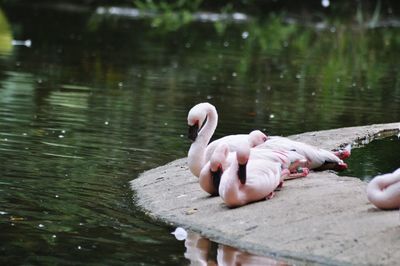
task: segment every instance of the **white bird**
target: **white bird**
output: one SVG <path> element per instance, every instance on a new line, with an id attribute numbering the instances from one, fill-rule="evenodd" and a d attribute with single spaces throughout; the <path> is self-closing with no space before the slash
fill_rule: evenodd
<path id="1" fill-rule="evenodd" d="M 377 207 L 381 209 L 396 209 L 400 208 L 400 168 L 392 173 L 377 176 L 371 180 L 367 186 L 367 199 Z"/>
<path id="2" fill-rule="evenodd" d="M 304 156 L 308 161 L 308 167 L 311 169 L 320 170 L 331 169 L 340 171 L 341 170 L 347 169 L 347 164 L 345 163 L 333 152 L 326 150 L 304 143 L 296 141 L 283 137 L 271 136 L 263 143 L 257 146 L 256 149 L 268 149 L 277 150 L 292 151 Z"/>
<path id="3" fill-rule="evenodd" d="M 191 108 L 188 114 L 187 120 L 189 128 L 188 137 L 193 141 L 188 153 L 188 166 L 193 175 L 199 177 L 202 168 L 210 159 L 217 145 L 223 142 L 228 144 L 231 151 L 235 151 L 240 143 L 248 143 L 248 134 L 229 135 L 209 143 L 212 136 L 213 135 L 218 123 L 218 115 L 214 106 L 208 103 L 200 103 Z M 252 147 L 260 143 L 252 143 Z M 262 142 L 266 140 L 260 140 Z"/>
<path id="4" fill-rule="evenodd" d="M 235 155 L 230 149 L 215 148 L 210 160 L 204 165 L 199 176 L 199 184 L 203 190 L 212 195 L 218 195 L 221 176 L 224 170 L 229 167 Z M 263 149 L 251 149 L 252 151 L 251 155 L 253 159 L 262 159 L 281 164 L 281 168 L 290 170 L 290 174 L 284 180 L 307 176 L 309 172 L 307 159 L 303 156 L 293 151 L 273 150 L 265 148 Z M 235 147 L 236 151 L 239 147 L 244 146 L 253 147 L 257 143 L 264 142 L 266 138 L 265 134 L 258 130 L 254 130 L 247 137 L 248 143 L 241 141 L 237 142 Z M 230 146 L 222 140 L 217 147 L 223 144 Z"/>

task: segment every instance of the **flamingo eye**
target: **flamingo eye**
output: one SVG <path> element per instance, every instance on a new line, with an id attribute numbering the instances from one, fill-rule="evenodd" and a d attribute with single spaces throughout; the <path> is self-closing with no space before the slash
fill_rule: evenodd
<path id="1" fill-rule="evenodd" d="M 267 137 L 265 136 L 262 138 L 263 142 L 267 141 Z"/>

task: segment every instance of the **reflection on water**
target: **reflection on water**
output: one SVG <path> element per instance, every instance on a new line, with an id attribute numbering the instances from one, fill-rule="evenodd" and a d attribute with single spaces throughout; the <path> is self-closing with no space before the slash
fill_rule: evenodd
<path id="1" fill-rule="evenodd" d="M 247 265 L 251 266 L 268 265 L 278 265 L 282 266 L 290 264 L 270 258 L 251 254 L 229 246 L 214 243 L 207 239 L 202 237 L 198 233 L 189 232 L 185 244 L 186 249 L 184 256 L 190 261 L 192 265 Z"/>
<path id="2" fill-rule="evenodd" d="M 209 101 L 218 107 L 220 121 L 215 137 L 236 133 L 247 133 L 253 129 L 262 129 L 273 135 L 285 135 L 314 130 L 375 123 L 400 121 L 399 28 L 355 28 L 333 19 L 334 27 L 318 28 L 298 23 L 287 23 L 284 16 L 277 13 L 266 13 L 261 20 L 254 19 L 241 23 L 226 24 L 195 22 L 171 31 L 156 27 L 151 20 L 101 16 L 90 8 L 52 8 L 48 5 L 7 1 L 0 17 L 0 262 L 11 264 L 101 264 L 186 264 L 184 247 L 171 236 L 168 228 L 147 218 L 133 203 L 129 182 L 144 171 L 186 155 L 190 144 L 186 137 L 186 116 L 189 108 L 201 101 Z M 11 39 L 33 41 L 31 46 L 11 46 Z"/>
<path id="3" fill-rule="evenodd" d="M 362 147 L 358 148 L 352 150 L 352 155 L 345 161 L 350 165 L 348 169 L 340 173 L 340 175 L 349 176 L 355 176 L 367 181 L 378 175 L 392 172 L 400 167 L 400 159 L 399 155 L 400 151 L 400 140 L 399 136 L 386 137 L 388 138 L 374 140 Z"/>

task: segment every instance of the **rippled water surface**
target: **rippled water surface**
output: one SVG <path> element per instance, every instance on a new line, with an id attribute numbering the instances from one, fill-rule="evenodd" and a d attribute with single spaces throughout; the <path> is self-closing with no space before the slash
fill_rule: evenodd
<path id="1" fill-rule="evenodd" d="M 54 8 L 31 5 L 3 5 L 0 15 L 0 261 L 15 264 L 169 264 L 178 265 L 190 262 L 184 257 L 185 246 L 170 235 L 171 228 L 148 219 L 133 203 L 129 182 L 144 171 L 186 155 L 190 143 L 186 138 L 186 114 L 192 105 L 206 100 L 216 105 L 220 116 L 216 137 L 234 133 L 245 133 L 257 128 L 276 135 L 285 135 L 321 129 L 400 121 L 400 72 L 398 60 L 400 56 L 400 29 L 395 27 L 362 27 L 328 21 L 325 27 L 304 23 L 288 23 L 277 14 L 266 14 L 263 20 L 226 23 L 194 22 L 174 29 L 158 27 L 152 18 L 142 19 L 104 15 L 87 8 Z M 33 43 L 30 47 L 11 45 L 11 40 L 29 40 Z"/>

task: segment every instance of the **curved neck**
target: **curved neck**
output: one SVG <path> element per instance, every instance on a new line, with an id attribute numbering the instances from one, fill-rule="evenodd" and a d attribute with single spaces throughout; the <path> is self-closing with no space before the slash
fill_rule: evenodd
<path id="1" fill-rule="evenodd" d="M 216 109 L 211 105 L 207 105 L 205 106 L 207 117 L 207 119 L 204 126 L 201 129 L 196 140 L 196 142 L 201 142 L 206 144 L 206 146 L 209 142 L 216 129 L 218 122 L 218 115 Z"/>
<path id="2" fill-rule="evenodd" d="M 221 178 L 220 191 L 220 196 L 224 199 L 225 204 L 230 207 L 239 206 L 243 204 L 243 193 L 241 190 L 241 183 L 238 177 L 238 164 L 236 160 L 234 160 L 229 168 L 225 170 Z"/>
<path id="3" fill-rule="evenodd" d="M 188 153 L 188 162 L 190 171 L 196 176 L 199 177 L 202 168 L 205 164 L 205 151 L 208 144 L 217 126 L 218 120 L 218 115 L 215 108 L 210 104 L 205 105 L 205 110 L 207 115 L 207 119 L 204 126 L 200 131 L 195 141 L 192 143 Z"/>
<path id="4" fill-rule="evenodd" d="M 371 180 L 367 188 L 367 195 L 369 200 L 375 205 L 379 208 L 384 209 L 391 209 L 400 207 L 400 171 L 396 171 L 395 173 L 378 176 Z"/>

